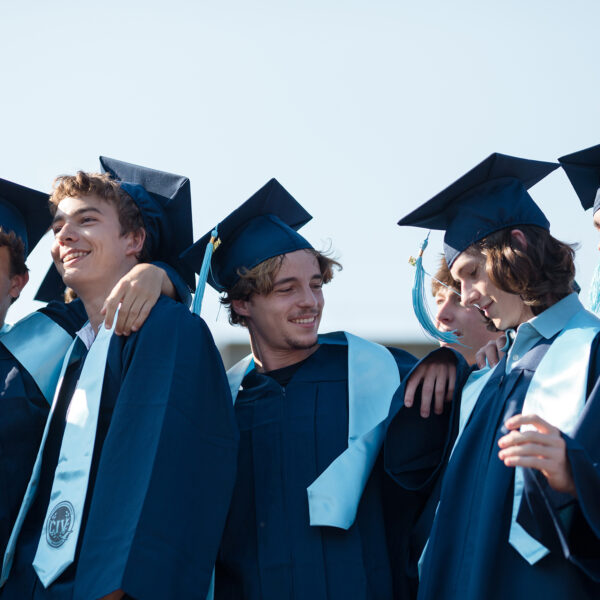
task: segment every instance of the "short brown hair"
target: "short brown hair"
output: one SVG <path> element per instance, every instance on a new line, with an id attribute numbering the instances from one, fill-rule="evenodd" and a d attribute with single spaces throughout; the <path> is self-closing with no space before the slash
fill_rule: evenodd
<path id="1" fill-rule="evenodd" d="M 55 214 L 58 206 L 64 198 L 74 196 L 95 196 L 115 207 L 118 215 L 122 236 L 145 228 L 142 214 L 138 206 L 133 200 L 109 174 L 87 173 L 79 170 L 75 176 L 65 175 L 55 178 L 53 192 L 50 198 L 50 213 Z M 137 257 L 140 262 L 146 262 L 151 259 L 148 250 L 148 239 L 147 237 L 143 248 Z"/>
<path id="2" fill-rule="evenodd" d="M 460 293 L 460 285 L 452 276 L 444 255 L 441 255 L 438 269 L 434 275 L 431 282 L 432 295 L 435 296 L 439 292 L 440 288 L 445 287 L 451 288 Z"/>
<path id="3" fill-rule="evenodd" d="M 17 275 L 23 275 L 27 273 L 28 269 L 25 263 L 25 253 L 24 244 L 21 238 L 16 235 L 14 231 L 6 232 L 0 226 L 0 247 L 5 246 L 9 249 L 10 263 L 10 277 Z"/>
<path id="4" fill-rule="evenodd" d="M 466 252 L 473 254 L 479 252 L 486 256 L 486 271 L 492 283 L 502 290 L 512 294 L 517 294 L 532 311 L 535 316 L 572 292 L 575 273 L 574 257 L 575 251 L 573 246 L 557 240 L 544 228 L 531 225 L 517 227 L 525 236 L 527 244 L 525 249 L 511 233 L 516 227 L 502 229 L 473 244 Z"/>
<path id="5" fill-rule="evenodd" d="M 17 275 L 24 275 L 29 271 L 25 263 L 25 251 L 24 244 L 21 238 L 16 235 L 14 231 L 6 232 L 0 226 L 0 247 L 4 246 L 8 248 L 9 252 L 9 277 L 11 278 Z M 12 298 L 11 303 L 17 300 L 17 298 Z"/>
<path id="6" fill-rule="evenodd" d="M 268 259 L 249 270 L 243 267 L 238 270 L 239 279 L 232 288 L 226 291 L 220 302 L 227 307 L 229 314 L 229 320 L 232 325 L 239 324 L 246 327 L 245 318 L 235 312 L 231 303 L 235 300 L 249 300 L 253 294 L 267 295 L 273 291 L 275 280 L 286 254 L 282 254 Z M 314 255 L 318 262 L 323 284 L 329 283 L 333 279 L 335 269 L 341 270 L 342 266 L 339 262 L 322 252 L 310 248 L 305 250 Z"/>

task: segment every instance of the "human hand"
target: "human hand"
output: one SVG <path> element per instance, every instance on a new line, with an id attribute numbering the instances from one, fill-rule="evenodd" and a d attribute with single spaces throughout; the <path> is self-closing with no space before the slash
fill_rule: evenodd
<path id="1" fill-rule="evenodd" d="M 105 326 L 108 330 L 112 326 L 116 310 L 120 307 L 115 330 L 116 335 L 127 335 L 138 330 L 143 324 L 162 293 L 171 292 L 170 297 L 174 296 L 174 289 L 165 271 L 161 268 L 151 264 L 141 263 L 136 265 L 124 276 L 120 279 L 107 298 L 101 311 L 105 318 Z"/>
<path id="2" fill-rule="evenodd" d="M 476 363 L 479 369 L 483 368 L 487 365 L 493 367 L 500 362 L 504 354 L 503 348 L 506 346 L 506 335 L 502 335 L 494 340 L 491 340 L 476 352 Z"/>
<path id="3" fill-rule="evenodd" d="M 519 466 L 533 468 L 541 471 L 548 481 L 549 485 L 556 491 L 567 493 L 577 497 L 577 494 L 566 450 L 566 444 L 559 430 L 535 414 L 527 415 L 520 414 L 512 417 L 506 421 L 505 426 L 512 431 L 499 439 L 498 444 L 501 449 L 498 455 L 507 467 Z M 524 425 L 529 425 L 535 428 L 523 431 L 519 428 Z"/>
<path id="4" fill-rule="evenodd" d="M 456 360 L 452 352 L 438 352 L 424 360 L 412 373 L 406 385 L 405 390 L 404 402 L 405 406 L 410 407 L 414 404 L 416 390 L 421 384 L 421 398 L 420 413 L 422 417 L 426 418 L 430 416 L 432 402 L 434 402 L 434 414 L 443 414 L 444 402 L 452 401 L 456 379 Z"/>

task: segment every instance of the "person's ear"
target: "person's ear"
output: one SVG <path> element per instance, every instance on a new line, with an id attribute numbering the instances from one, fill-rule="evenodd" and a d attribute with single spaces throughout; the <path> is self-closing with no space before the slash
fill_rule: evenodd
<path id="1" fill-rule="evenodd" d="M 129 236 L 129 243 L 126 252 L 127 257 L 131 255 L 137 256 L 142 252 L 144 244 L 146 237 L 146 232 L 144 228 L 140 228 L 135 231 L 127 233 L 128 238 Z"/>
<path id="2" fill-rule="evenodd" d="M 243 317 L 249 317 L 249 300 L 244 300 L 238 299 L 231 301 L 231 305 L 235 313 Z"/>
<path id="3" fill-rule="evenodd" d="M 12 297 L 13 301 L 19 297 L 21 292 L 29 280 L 29 273 L 25 272 L 24 274 L 16 275 L 12 276 L 10 280 L 9 295 Z"/>
<path id="4" fill-rule="evenodd" d="M 528 246 L 527 240 L 525 235 L 522 230 L 518 229 L 511 230 L 511 235 L 518 245 L 522 250 L 526 250 Z"/>

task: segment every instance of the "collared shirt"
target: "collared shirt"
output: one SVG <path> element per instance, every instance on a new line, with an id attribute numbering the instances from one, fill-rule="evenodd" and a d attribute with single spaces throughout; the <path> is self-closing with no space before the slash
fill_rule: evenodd
<path id="1" fill-rule="evenodd" d="M 81 329 L 76 332 L 76 334 L 82 341 L 85 345 L 88 352 L 96 337 L 96 333 L 89 320 Z"/>
<path id="2" fill-rule="evenodd" d="M 571 293 L 538 315 L 518 326 L 515 334 L 514 330 L 507 330 L 506 334 L 512 341 L 507 357 L 506 366 L 506 373 L 510 372 L 516 363 L 543 338 L 550 339 L 562 330 L 573 316 L 583 308 L 576 293 Z"/>

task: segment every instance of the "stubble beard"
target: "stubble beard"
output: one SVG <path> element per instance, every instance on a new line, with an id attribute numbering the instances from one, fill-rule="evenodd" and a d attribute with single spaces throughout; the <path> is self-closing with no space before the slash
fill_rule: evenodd
<path id="1" fill-rule="evenodd" d="M 318 337 L 315 333 L 314 340 L 308 341 L 303 341 L 296 339 L 286 337 L 285 341 L 289 348 L 293 350 L 306 350 L 314 348 L 318 343 Z"/>

